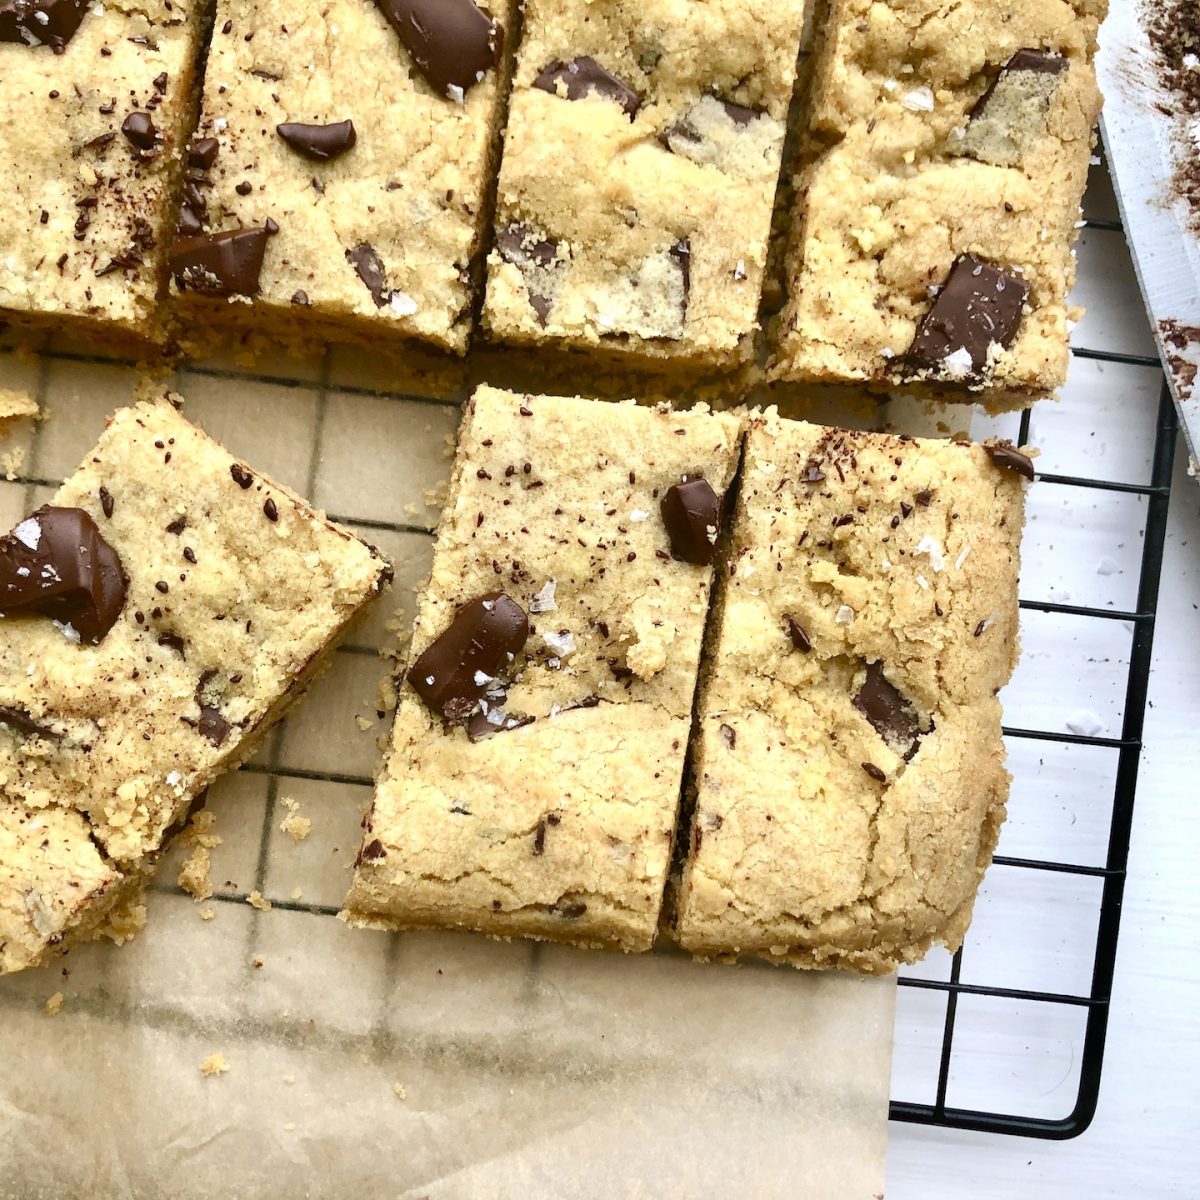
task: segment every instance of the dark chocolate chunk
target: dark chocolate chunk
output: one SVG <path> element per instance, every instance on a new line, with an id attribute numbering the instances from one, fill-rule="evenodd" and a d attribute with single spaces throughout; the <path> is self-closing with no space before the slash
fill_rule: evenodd
<path id="1" fill-rule="evenodd" d="M 559 265 L 556 242 L 540 236 L 529 225 L 519 222 L 510 224 L 497 232 L 496 239 L 497 248 L 504 259 L 517 267 L 525 277 L 531 305 L 534 309 L 542 326 L 546 325 L 552 305 L 551 298 L 538 290 L 535 272 L 539 269 L 548 271 Z"/>
<path id="2" fill-rule="evenodd" d="M 0 0 L 0 42 L 16 43 L 32 46 L 49 45 L 56 54 L 60 53 L 76 32 L 87 10 L 86 0 Z"/>
<path id="3" fill-rule="evenodd" d="M 696 149 L 704 144 L 704 106 L 714 102 L 720 106 L 731 123 L 738 129 L 743 129 L 757 118 L 766 115 L 765 111 L 738 104 L 719 97 L 705 97 L 659 135 L 659 139 L 664 147 L 674 153 L 681 153 L 688 157 L 693 157 Z"/>
<path id="4" fill-rule="evenodd" d="M 378 838 L 374 838 L 365 844 L 360 851 L 358 858 L 358 864 L 365 862 L 376 861 L 386 856 L 386 852 L 381 842 Z"/>
<path id="5" fill-rule="evenodd" d="M 1006 80 L 1009 74 L 1023 72 L 1038 75 L 1059 75 L 1067 70 L 1067 60 L 1060 56 L 1055 56 L 1031 49 L 1020 49 L 1013 55 L 993 80 L 973 108 L 970 119 L 974 120 L 983 116 L 996 94 L 997 90 Z"/>
<path id="6" fill-rule="evenodd" d="M 956 260 L 943 287 L 919 325 L 905 362 L 908 372 L 970 382 L 979 380 L 988 362 L 989 351 L 993 343 L 1007 349 L 1016 338 L 1029 289 L 1027 283 L 1019 276 L 967 253 Z"/>
<path id="7" fill-rule="evenodd" d="M 863 769 L 870 777 L 878 782 L 885 782 L 887 778 L 886 774 L 881 768 L 874 764 L 869 762 L 863 762 L 861 765 Z"/>
<path id="8" fill-rule="evenodd" d="M 277 523 L 279 515 L 277 505 L 273 498 L 269 497 L 264 501 L 263 508 L 264 514 L 271 523 Z"/>
<path id="9" fill-rule="evenodd" d="M 432 710 L 451 720 L 462 720 L 470 716 L 494 679 L 511 665 L 524 646 L 529 632 L 528 618 L 524 610 L 504 592 L 496 592 L 475 599 L 459 609 L 450 625 L 417 659 L 407 674 L 408 681 Z"/>
<path id="10" fill-rule="evenodd" d="M 511 731 L 533 723 L 534 717 L 526 715 L 517 716 L 492 708 L 486 714 L 480 709 L 474 712 L 467 721 L 466 729 L 470 742 L 476 743 L 496 734 Z"/>
<path id="11" fill-rule="evenodd" d="M 170 631 L 160 633 L 157 640 L 159 645 L 166 646 L 174 650 L 182 656 L 186 658 L 186 643 L 184 638 L 180 635 Z"/>
<path id="12" fill-rule="evenodd" d="M 396 32 L 426 81 L 440 94 L 461 103 L 466 93 L 498 64 L 504 40 L 503 26 L 487 15 L 471 0 L 375 0 L 383 13 Z"/>
<path id="13" fill-rule="evenodd" d="M 101 485 L 98 492 L 102 510 L 106 518 L 111 518 L 115 510 L 115 501 L 113 497 L 106 487 Z"/>
<path id="14" fill-rule="evenodd" d="M 245 228 L 207 235 L 197 235 L 177 240 L 172 247 L 169 260 L 169 268 L 181 290 L 189 288 L 203 295 L 222 297 L 237 295 L 252 297 L 259 293 L 259 279 L 270 232 L 265 228 Z"/>
<path id="15" fill-rule="evenodd" d="M 204 228 L 203 222 L 193 209 L 187 205 L 183 205 L 180 209 L 177 225 L 177 233 L 185 238 L 190 238 L 202 233 Z"/>
<path id="16" fill-rule="evenodd" d="M 231 476 L 241 489 L 246 490 L 252 486 L 253 482 L 253 475 L 249 470 L 240 464 L 235 462 L 230 467 L 230 472 Z"/>
<path id="17" fill-rule="evenodd" d="M 764 110 L 752 107 L 741 105 L 731 101 L 720 99 L 719 101 L 733 124 L 739 127 L 745 127 L 758 117 L 766 115 Z"/>
<path id="18" fill-rule="evenodd" d="M 566 919 L 577 919 L 583 916 L 587 910 L 587 904 L 583 902 L 573 902 L 565 903 L 560 900 L 551 910 Z"/>
<path id="19" fill-rule="evenodd" d="M 304 157 L 314 161 L 330 161 L 339 157 L 356 144 L 356 132 L 351 119 L 327 125 L 294 123 L 280 123 L 276 128 L 278 134 L 293 149 Z"/>
<path id="20" fill-rule="evenodd" d="M 232 728 L 230 723 L 216 707 L 201 702 L 199 719 L 196 726 L 198 732 L 207 739 L 215 746 L 219 747 L 225 742 Z"/>
<path id="21" fill-rule="evenodd" d="M 667 529 L 673 554 L 684 561 L 700 565 L 708 565 L 713 562 L 716 551 L 716 538 L 721 526 L 720 498 L 704 478 L 696 478 L 671 486 L 663 496 L 660 507 L 663 521 Z"/>
<path id="22" fill-rule="evenodd" d="M 153 150 L 158 136 L 158 132 L 149 113 L 143 112 L 134 112 L 125 119 L 121 127 L 121 132 L 132 145 L 143 152 Z"/>
<path id="23" fill-rule="evenodd" d="M 358 276 L 370 293 L 379 308 L 387 305 L 391 297 L 391 291 L 387 285 L 386 271 L 380 256 L 373 246 L 362 243 L 351 250 L 345 252 L 346 258 L 353 266 Z"/>
<path id="24" fill-rule="evenodd" d="M 788 635 L 795 648 L 806 654 L 812 651 L 812 644 L 808 634 L 804 629 L 792 616 L 785 614 L 784 619 Z"/>
<path id="25" fill-rule="evenodd" d="M 615 102 L 632 118 L 640 108 L 641 98 L 633 88 L 608 71 L 590 56 L 581 56 L 568 62 L 556 61 L 544 68 L 534 79 L 533 86 L 554 95 L 560 95 L 559 85 L 564 85 L 566 100 L 577 101 L 591 95 Z"/>
<path id="26" fill-rule="evenodd" d="M 211 136 L 194 140 L 188 150 L 188 165 L 194 168 L 205 170 L 210 169 L 215 164 L 219 149 L 219 141 Z"/>
<path id="27" fill-rule="evenodd" d="M 691 276 L 690 245 L 690 240 L 686 238 L 673 245 L 668 252 L 669 256 L 678 264 L 681 274 L 683 293 L 683 307 L 685 315 L 690 295 Z"/>
<path id="28" fill-rule="evenodd" d="M 907 760 L 916 750 L 920 734 L 920 729 L 917 714 L 906 698 L 887 678 L 880 661 L 867 665 L 865 679 L 853 702 L 879 734 Z"/>
<path id="29" fill-rule="evenodd" d="M 1028 480 L 1033 481 L 1035 477 L 1035 469 L 1032 460 L 1018 449 L 1010 440 L 1000 440 L 984 443 L 983 447 L 994 464 L 998 467 L 1013 470 Z"/>
<path id="30" fill-rule="evenodd" d="M 98 644 L 115 624 L 125 602 L 127 580 L 118 553 L 104 540 L 90 514 L 79 508 L 44 506 L 16 526 L 12 532 L 0 539 L 0 616 L 38 614 L 72 628 L 82 641 Z"/>
<path id="31" fill-rule="evenodd" d="M 817 464 L 810 462 L 805 469 L 801 477 L 801 481 L 807 483 L 815 483 L 824 482 L 827 477 Z"/>
<path id="32" fill-rule="evenodd" d="M 55 741 L 61 740 L 62 734 L 38 722 L 27 712 L 21 709 L 8 706 L 0 706 L 0 724 L 8 727 L 16 732 L 28 737 L 39 737 Z"/>

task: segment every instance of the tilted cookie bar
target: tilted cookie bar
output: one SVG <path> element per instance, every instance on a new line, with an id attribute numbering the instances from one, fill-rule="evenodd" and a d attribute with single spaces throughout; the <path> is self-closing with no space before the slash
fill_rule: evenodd
<path id="1" fill-rule="evenodd" d="M 669 0 L 529 0 L 514 86 L 499 185 L 495 242 L 489 258 L 484 322 L 502 341 L 606 350 L 640 357 L 728 365 L 748 357 L 753 347 L 769 232 L 805 6 L 803 0 L 719 0 L 685 5 Z"/>
<path id="2" fill-rule="evenodd" d="M 678 940 L 693 953 L 708 957 L 759 956 L 804 967 L 836 966 L 879 973 L 920 957 L 936 942 L 956 949 L 967 929 L 977 885 L 992 857 L 1008 792 L 997 693 L 1009 678 L 1017 658 L 1019 540 L 1023 517 L 1023 477 L 1033 477 L 1029 459 L 1008 445 L 980 446 L 829 429 L 780 419 L 771 411 L 749 432 L 729 560 L 700 698 L 692 833 L 677 916 Z"/>
<path id="3" fill-rule="evenodd" d="M 217 776 L 239 764 L 319 669 L 332 640 L 379 588 L 389 568 L 374 550 L 309 508 L 298 496 L 236 460 L 164 400 L 119 410 L 96 447 L 54 498 L 0 540 L 0 973 L 31 966 L 76 941 L 113 930 L 114 913 L 137 895 L 167 838 Z"/>
<path id="4" fill-rule="evenodd" d="M 489 209 L 489 187 L 506 81 L 505 50 L 515 11 L 515 0 L 498 0 L 488 13 L 469 0 L 330 0 L 317 9 L 304 0 L 219 0 L 207 69 L 202 111 L 186 186 L 181 225 L 171 256 L 174 305 L 190 322 L 264 331 L 283 337 L 418 339 L 461 354 L 470 336 L 474 261 Z"/>
<path id="5" fill-rule="evenodd" d="M 193 114 L 192 94 L 203 13 L 195 0 L 90 3 L 86 0 L 13 0 L 0 6 L 0 88 L 7 118 L 0 127 L 0 320 L 40 328 L 63 328 L 137 345 L 161 336 L 156 311 L 180 178 L 180 148 Z"/>
<path id="6" fill-rule="evenodd" d="M 437 926 L 643 951 L 653 941 L 670 858 L 723 496 L 735 469 L 741 428 L 734 417 L 568 398 L 517 395 L 483 386 L 469 405 L 427 592 L 421 606 L 388 757 L 371 809 L 344 918 L 353 924 L 396 929 Z"/>
<path id="7" fill-rule="evenodd" d="M 859 382 L 962 399 L 1047 394 L 1065 381 L 1072 310 L 1066 300 L 1076 275 L 1073 250 L 1100 102 L 1091 61 L 1103 5 L 1099 0 L 1024 0 L 1015 6 L 973 2 L 947 7 L 929 0 L 887 6 L 863 0 L 834 0 L 816 58 L 811 161 L 801 175 L 786 273 L 788 295 L 771 370 L 775 378 L 797 381 Z"/>

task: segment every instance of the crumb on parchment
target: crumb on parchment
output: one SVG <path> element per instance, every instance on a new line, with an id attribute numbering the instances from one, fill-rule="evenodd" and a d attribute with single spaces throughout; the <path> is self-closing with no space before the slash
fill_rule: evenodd
<path id="1" fill-rule="evenodd" d="M 199 914 L 201 919 L 206 922 L 214 920 L 216 914 L 214 909 L 210 906 L 207 906 L 200 910 Z"/>
<path id="2" fill-rule="evenodd" d="M 407 1099 L 406 1089 L 398 1082 L 393 1083 L 393 1091 L 397 1098 L 402 1101 Z"/>
<path id="3" fill-rule="evenodd" d="M 203 1060 L 199 1068 L 201 1073 L 206 1077 L 219 1077 L 230 1070 L 230 1065 L 223 1052 L 215 1052 Z"/>
<path id="4" fill-rule="evenodd" d="M 208 899 L 214 894 L 210 876 L 212 850 L 221 844 L 222 839 L 212 831 L 216 815 L 207 809 L 195 813 L 180 838 L 183 845 L 191 847 L 191 851 L 181 865 L 177 881 L 179 886 L 198 902 Z"/>
<path id="5" fill-rule="evenodd" d="M 47 1000 L 45 1006 L 46 1013 L 50 1016 L 57 1016 L 63 1008 L 65 999 L 64 995 L 61 991 L 53 993 Z"/>
<path id="6" fill-rule="evenodd" d="M 38 416 L 39 410 L 36 402 L 26 391 L 0 387 L 0 423 L 5 423 L 22 418 Z"/>
<path id="7" fill-rule="evenodd" d="M 311 830 L 312 821 L 308 818 L 298 814 L 299 804 L 293 797 L 282 797 L 281 803 L 288 811 L 280 826 L 280 830 L 290 835 L 294 842 L 300 842 L 307 838 Z"/>
<path id="8" fill-rule="evenodd" d="M 272 907 L 271 902 L 267 899 L 256 889 L 251 892 L 247 898 L 247 903 L 251 906 L 260 911 L 265 912 L 271 911 Z"/>

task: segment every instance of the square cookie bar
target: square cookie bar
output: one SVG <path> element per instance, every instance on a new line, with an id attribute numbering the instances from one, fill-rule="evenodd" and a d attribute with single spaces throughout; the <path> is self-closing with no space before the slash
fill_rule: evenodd
<path id="1" fill-rule="evenodd" d="M 165 841 L 217 776 L 239 764 L 319 669 L 332 640 L 381 586 L 389 567 L 374 550 L 309 508 L 299 497 L 239 462 L 163 400 L 120 410 L 81 466 L 52 500 L 0 539 L 0 974 L 36 965 L 57 950 L 103 932 L 119 936 Z"/>
<path id="2" fill-rule="evenodd" d="M 1008 444 L 985 446 L 850 432 L 779 419 L 771 410 L 750 430 L 732 542 L 699 709 L 694 814 L 675 927 L 682 946 L 704 957 L 758 956 L 803 967 L 841 967 L 875 973 L 918 959 L 937 941 L 956 949 L 967 929 L 976 890 L 995 846 L 1008 792 L 997 692 L 1009 679 L 1017 658 L 1019 542 L 1023 518 L 1023 477 L 1032 477 L 1032 464 Z"/>
<path id="3" fill-rule="evenodd" d="M 466 349 L 471 328 L 473 261 L 490 208 L 489 189 L 506 80 L 504 52 L 515 9 L 515 0 L 497 0 L 490 15 L 470 0 L 330 0 L 315 9 L 308 0 L 218 0 L 199 127 L 192 149 L 180 229 L 170 253 L 174 301 L 187 322 L 258 329 L 282 338 L 417 339 L 460 354 Z"/>
<path id="4" fill-rule="evenodd" d="M 771 370 L 774 378 L 798 381 L 855 382 L 958 399 L 1046 395 L 1063 383 L 1068 365 L 1068 330 L 1075 312 L 1066 302 L 1076 274 L 1073 250 L 1100 102 L 1091 60 L 1103 4 L 1097 0 L 1030 0 L 1000 5 L 981 0 L 949 6 L 930 0 L 888 6 L 865 0 L 834 0 L 816 60 L 813 99 L 814 154 L 802 173 L 786 270 L 788 295 Z"/>
<path id="5" fill-rule="evenodd" d="M 8 117 L 0 128 L 0 322 L 74 330 L 136 345 L 160 336 L 155 317 L 163 270 L 164 247 L 171 237 L 180 172 L 180 146 L 193 116 L 192 96 L 203 6 L 193 0 L 149 0 L 135 4 L 117 0 L 100 5 L 84 0 L 18 0 L 0 6 L 0 90 Z"/>
<path id="6" fill-rule="evenodd" d="M 469 403 L 427 593 L 421 606 L 387 760 L 371 810 L 343 918 L 356 925 L 394 929 L 441 926 L 631 950 L 647 950 L 655 934 L 671 852 L 723 495 L 736 467 L 741 427 L 735 417 L 578 399 L 517 395 L 483 386 Z"/>
<path id="7" fill-rule="evenodd" d="M 772 212 L 805 7 L 804 0 L 714 0 L 701 4 L 654 0 L 528 0 L 500 178 L 494 246 L 489 256 L 484 323 L 498 340 L 622 351 L 643 358 L 730 365 L 748 357 L 753 348 Z"/>

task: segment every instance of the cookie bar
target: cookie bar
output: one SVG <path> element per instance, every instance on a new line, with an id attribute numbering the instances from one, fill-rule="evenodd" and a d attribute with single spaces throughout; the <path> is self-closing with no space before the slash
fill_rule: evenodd
<path id="1" fill-rule="evenodd" d="M 1037 397 L 1055 390 L 1065 379 L 1075 264 L 1072 252 L 1100 102 L 1091 60 L 1104 0 L 1029 0 L 1002 6 L 979 0 L 950 6 L 930 0 L 888 6 L 866 0 L 833 0 L 817 57 L 813 90 L 814 155 L 800 177 L 793 235 L 786 271 L 788 295 L 771 370 L 775 378 L 797 381 L 853 382 L 961 399 L 1016 394 Z"/>
<path id="2" fill-rule="evenodd" d="M 748 434 L 733 540 L 699 707 L 692 831 L 676 920 L 678 939 L 691 952 L 704 957 L 758 956 L 803 967 L 835 966 L 875 973 L 918 959 L 937 941 L 956 949 L 965 934 L 978 882 L 991 859 L 1008 798 L 998 691 L 1009 679 L 1017 658 L 1019 540 L 1023 518 L 1023 478 L 1033 477 L 1030 460 L 1006 443 L 989 447 L 837 430 L 780 419 L 770 410 Z"/>
<path id="3" fill-rule="evenodd" d="M 735 417 L 585 400 L 518 395 L 482 386 L 468 407 L 429 584 L 414 631 L 413 659 L 402 688 L 389 754 L 370 814 L 343 918 L 356 925 L 395 929 L 440 926 L 635 950 L 648 949 L 655 932 L 671 850 L 723 496 L 735 468 L 741 430 Z"/>
<path id="4" fill-rule="evenodd" d="M 703 4 L 679 4 L 669 0 L 528 0 L 499 183 L 495 244 L 489 256 L 484 324 L 500 341 L 607 349 L 640 357 L 726 364 L 745 359 L 753 348 L 772 211 L 803 20 L 805 0 L 716 0 Z"/>
<path id="5" fill-rule="evenodd" d="M 0 6 L 0 91 L 9 116 L 0 131 L 0 322 L 39 327 L 70 327 L 83 334 L 141 344 L 160 335 L 155 318 L 162 276 L 164 248 L 172 230 L 180 171 L 180 144 L 193 117 L 192 95 L 203 7 L 192 0 L 112 0 L 102 6 L 82 0 L 12 0 Z"/>
<path id="6" fill-rule="evenodd" d="M 388 568 L 375 551 L 307 507 L 300 498 L 241 463 L 182 417 L 171 403 L 160 401 L 120 410 L 81 467 L 53 499 L 0 540 L 0 974 L 32 966 L 68 944 L 113 930 L 114 913 L 138 893 L 166 840 L 214 778 L 240 763 L 318 669 L 331 641 L 381 585 Z"/>
<path id="7" fill-rule="evenodd" d="M 192 150 L 180 227 L 171 252 L 174 302 L 187 323 L 260 329 L 285 339 L 308 335 L 345 340 L 373 338 L 418 339 L 456 353 L 465 351 L 470 333 L 473 261 L 490 207 L 489 188 L 505 85 L 504 52 L 515 9 L 515 0 L 498 0 L 491 15 L 469 0 L 328 0 L 317 12 L 306 0 L 218 0 L 199 126 Z"/>

